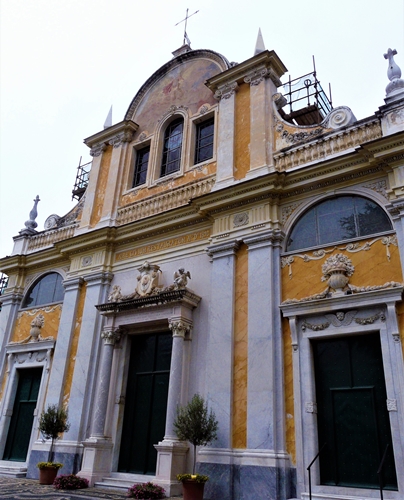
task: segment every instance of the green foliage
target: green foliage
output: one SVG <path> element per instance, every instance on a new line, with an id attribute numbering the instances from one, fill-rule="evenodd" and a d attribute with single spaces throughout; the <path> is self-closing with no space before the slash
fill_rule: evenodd
<path id="1" fill-rule="evenodd" d="M 157 499 L 162 499 L 166 498 L 165 491 L 162 487 L 151 482 L 136 484 L 129 488 L 127 493 L 127 497 L 131 498 L 152 500 Z"/>
<path id="2" fill-rule="evenodd" d="M 46 439 L 57 439 L 61 433 L 69 431 L 70 425 L 67 420 L 68 418 L 68 413 L 66 409 L 60 408 L 56 405 L 49 405 L 46 411 L 42 412 L 39 421 L 39 429 Z"/>
<path id="3" fill-rule="evenodd" d="M 193 480 L 197 483 L 204 483 L 208 481 L 209 477 L 205 475 L 197 474 L 192 475 L 187 473 L 188 474 L 177 474 L 177 480 L 181 482 Z"/>
<path id="4" fill-rule="evenodd" d="M 179 439 L 188 441 L 195 446 L 202 446 L 206 445 L 217 438 L 217 433 L 218 423 L 212 410 L 208 413 L 208 409 L 204 400 L 199 394 L 195 394 L 190 402 L 186 406 L 177 408 L 177 415 L 174 424 L 175 431 Z"/>
<path id="5" fill-rule="evenodd" d="M 54 468 L 58 469 L 63 467 L 63 464 L 55 462 L 38 462 L 36 466 L 40 469 L 50 468 Z"/>
<path id="6" fill-rule="evenodd" d="M 208 408 L 204 400 L 199 394 L 195 394 L 190 402 L 186 406 L 177 408 L 177 415 L 174 424 L 175 431 L 179 439 L 188 441 L 194 445 L 194 459 L 193 470 L 195 474 L 196 446 L 205 446 L 217 438 L 218 422 L 213 411 L 208 412 Z"/>
<path id="7" fill-rule="evenodd" d="M 68 420 L 68 411 L 63 408 L 56 405 L 49 405 L 46 411 L 42 412 L 39 421 L 39 429 L 40 431 L 46 439 L 51 439 L 51 446 L 49 452 L 48 459 L 49 463 L 53 461 L 53 455 L 54 441 L 58 438 L 60 434 L 69 430 L 70 426 Z"/>

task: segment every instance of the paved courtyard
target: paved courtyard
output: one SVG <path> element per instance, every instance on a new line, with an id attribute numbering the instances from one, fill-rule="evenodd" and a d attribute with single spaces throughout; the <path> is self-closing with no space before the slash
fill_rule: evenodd
<path id="1" fill-rule="evenodd" d="M 125 491 L 121 491 L 98 488 L 91 488 L 80 490 L 57 490 L 52 486 L 40 485 L 38 480 L 28 479 L 20 479 L 4 477 L 0 477 L 0 500 L 80 500 L 103 499 L 120 500 L 127 499 Z M 170 500 L 179 500 L 179 497 L 177 497 Z"/>

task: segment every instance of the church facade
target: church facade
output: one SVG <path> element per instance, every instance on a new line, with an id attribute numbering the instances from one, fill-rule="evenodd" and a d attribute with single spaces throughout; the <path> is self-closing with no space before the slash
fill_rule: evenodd
<path id="1" fill-rule="evenodd" d="M 300 105 L 292 83 L 283 87 L 281 80 L 287 69 L 276 53 L 258 46 L 254 57 L 236 65 L 212 50 L 192 50 L 186 44 L 145 82 L 133 99 L 123 120 L 85 139 L 92 156 L 91 171 L 81 179 L 77 206 L 65 216 L 50 215 L 43 231 L 36 231 L 36 201 L 25 228 L 15 237 L 13 254 L 0 260 L 0 268 L 9 278 L 0 313 L 0 473 L 37 478 L 36 462 L 46 460 L 49 445 L 38 432 L 38 416 L 50 403 L 68 407 L 70 430 L 57 441 L 55 459 L 64 464 L 61 474 L 74 472 L 89 479 L 91 484 L 123 485 L 150 479 L 164 487 L 170 496 L 182 493 L 175 474 L 190 471 L 193 451 L 175 436 L 173 423 L 178 405 L 186 404 L 196 392 L 203 396 L 219 422 L 217 441 L 197 451 L 198 471 L 210 477 L 205 489 L 205 499 L 307 498 L 310 490 L 319 500 L 379 498 L 380 484 L 387 499 L 398 500 L 404 493 L 404 306 L 402 301 L 404 249 L 404 82 L 391 50 L 387 52 L 389 81 L 384 102 L 373 116 L 358 121 L 349 107 L 332 108 L 315 81 L 306 79 L 315 90 L 313 102 Z"/>

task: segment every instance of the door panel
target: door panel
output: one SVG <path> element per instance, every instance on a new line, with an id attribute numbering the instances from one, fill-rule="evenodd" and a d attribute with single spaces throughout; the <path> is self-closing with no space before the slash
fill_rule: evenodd
<path id="1" fill-rule="evenodd" d="M 315 368 L 318 420 L 319 447 L 327 443 L 320 456 L 320 484 L 367 488 L 379 488 L 377 470 L 387 444 L 390 444 L 383 471 L 383 484 L 386 489 L 397 489 L 397 483 L 393 453 L 389 417 L 386 405 L 386 393 L 379 335 L 375 334 L 312 341 Z"/>
<path id="2" fill-rule="evenodd" d="M 34 416 L 34 411 L 36 407 L 42 373 L 42 368 L 26 369 L 18 370 L 18 385 L 8 434 L 4 453 L 3 460 L 18 461 L 24 462 L 26 459 L 31 435 Z"/>
<path id="3" fill-rule="evenodd" d="M 155 474 L 157 453 L 153 445 L 162 440 L 164 436 L 172 345 L 172 333 L 163 333 L 148 335 L 137 335 L 132 337 L 131 354 L 129 369 L 119 462 L 119 471 L 142 474 Z"/>

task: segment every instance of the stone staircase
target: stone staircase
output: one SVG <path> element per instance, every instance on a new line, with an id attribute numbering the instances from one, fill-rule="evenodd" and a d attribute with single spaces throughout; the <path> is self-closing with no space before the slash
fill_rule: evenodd
<path id="1" fill-rule="evenodd" d="M 95 482 L 94 486 L 102 488 L 120 490 L 125 491 L 130 487 L 137 483 L 155 482 L 155 476 L 121 473 L 117 473 L 111 472 L 109 476 L 102 478 L 102 480 L 98 482 Z"/>
<path id="2" fill-rule="evenodd" d="M 0 477 L 21 478 L 26 478 L 27 468 L 25 464 L 26 463 L 16 462 L 4 461 L 0 461 Z"/>

